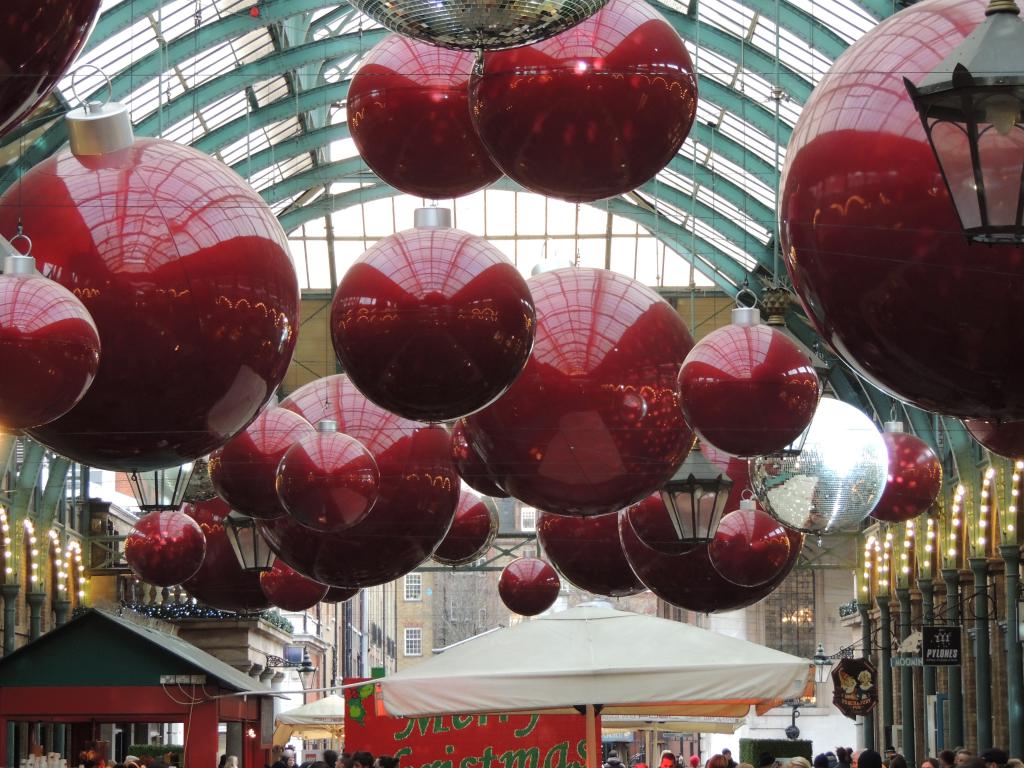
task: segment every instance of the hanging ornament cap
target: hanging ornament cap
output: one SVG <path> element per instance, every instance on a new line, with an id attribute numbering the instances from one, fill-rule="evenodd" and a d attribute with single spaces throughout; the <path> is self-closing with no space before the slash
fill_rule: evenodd
<path id="1" fill-rule="evenodd" d="M 414 228 L 452 228 L 452 213 L 450 209 L 438 207 L 425 207 L 415 209 L 414 216 Z"/>
<path id="2" fill-rule="evenodd" d="M 31 240 L 25 235 L 20 233 L 10 241 L 0 235 L 0 247 L 3 253 L 2 273 L 6 275 L 36 275 L 36 261 L 31 255 Z M 23 254 L 13 243 L 23 240 L 27 245 L 27 249 Z"/>
<path id="3" fill-rule="evenodd" d="M 337 421 L 332 419 L 325 419 L 317 422 L 316 428 L 319 433 L 335 433 L 338 429 Z"/>
<path id="4" fill-rule="evenodd" d="M 731 310 L 731 322 L 733 325 L 749 327 L 761 324 L 760 310 L 756 307 L 738 307 Z"/>
<path id="5" fill-rule="evenodd" d="M 892 420 L 884 422 L 884 432 L 889 433 L 902 433 L 905 431 L 903 421 Z"/>
<path id="6" fill-rule="evenodd" d="M 755 499 L 751 497 L 747 498 L 745 497 L 740 499 L 739 506 L 739 510 L 752 511 L 757 511 L 757 504 Z"/>
<path id="7" fill-rule="evenodd" d="M 119 102 L 99 103 L 92 102 L 72 110 L 66 115 L 71 152 L 77 156 L 93 156 L 107 154 L 130 147 L 134 142 L 134 135 L 127 107 Z"/>

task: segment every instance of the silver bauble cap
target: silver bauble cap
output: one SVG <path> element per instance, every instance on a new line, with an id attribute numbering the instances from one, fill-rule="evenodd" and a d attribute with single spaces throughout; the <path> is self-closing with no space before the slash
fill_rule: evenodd
<path id="1" fill-rule="evenodd" d="M 414 210 L 414 228 L 452 228 L 452 214 L 451 209 L 438 207 L 421 207 Z"/>
<path id="2" fill-rule="evenodd" d="M 126 106 L 118 102 L 109 102 L 104 104 L 92 103 L 71 110 L 66 116 L 68 127 L 70 149 L 75 156 L 94 156 L 107 154 L 130 147 L 134 142 L 134 135 L 129 113 Z"/>

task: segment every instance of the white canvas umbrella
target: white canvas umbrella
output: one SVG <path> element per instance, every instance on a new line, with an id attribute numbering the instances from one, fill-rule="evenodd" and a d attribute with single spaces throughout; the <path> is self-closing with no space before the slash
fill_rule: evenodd
<path id="1" fill-rule="evenodd" d="M 281 713 L 275 719 L 274 744 L 283 744 L 294 735 L 309 739 L 341 739 L 344 732 L 345 702 L 341 696 L 329 695 L 310 703 Z"/>

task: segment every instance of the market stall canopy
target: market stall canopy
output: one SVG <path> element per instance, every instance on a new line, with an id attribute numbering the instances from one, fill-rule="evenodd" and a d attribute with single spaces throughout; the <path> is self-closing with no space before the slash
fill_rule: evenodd
<path id="1" fill-rule="evenodd" d="M 273 738 L 273 744 L 285 744 L 293 735 L 306 739 L 341 739 L 344 732 L 345 704 L 343 697 L 335 695 L 329 695 L 320 699 L 277 715 L 275 722 L 276 727 Z"/>
<path id="2" fill-rule="evenodd" d="M 601 724 L 602 737 L 618 734 L 649 730 L 660 732 L 691 734 L 711 733 L 732 734 L 745 724 L 745 718 L 719 718 L 715 717 L 699 718 L 676 717 L 668 716 L 645 718 L 640 716 L 612 715 L 602 717 Z"/>

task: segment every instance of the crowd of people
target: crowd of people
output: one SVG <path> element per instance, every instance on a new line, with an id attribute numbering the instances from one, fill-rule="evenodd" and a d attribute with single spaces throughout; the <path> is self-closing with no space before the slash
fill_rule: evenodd
<path id="1" fill-rule="evenodd" d="M 1011 758 L 1005 750 L 993 748 L 976 755 L 965 749 L 945 750 L 939 753 L 938 757 L 929 757 L 922 760 L 920 766 L 909 766 L 904 756 L 888 748 L 884 755 L 870 749 L 858 751 L 840 747 L 835 750 L 819 754 L 811 761 L 801 756 L 786 759 L 786 768 L 1024 768 L 1024 762 L 1016 758 Z M 769 753 L 760 753 L 756 766 L 750 763 L 736 763 L 727 747 L 722 752 L 711 757 L 704 763 L 704 768 L 780 768 L 782 762 Z M 660 762 L 655 766 L 648 766 L 643 759 L 630 761 L 635 768 L 700 768 L 701 758 L 695 754 L 686 759 L 667 750 L 662 752 Z M 616 752 L 611 751 L 602 768 L 626 768 Z"/>
<path id="2" fill-rule="evenodd" d="M 339 753 L 329 749 L 324 751 L 320 760 L 298 763 L 294 751 L 288 747 L 281 749 L 275 748 L 276 761 L 266 768 L 399 768 L 399 759 L 389 755 L 379 755 L 375 757 L 367 751 L 345 752 Z M 221 755 L 219 768 L 237 768 L 237 760 L 233 767 L 227 763 L 236 757 Z"/>

